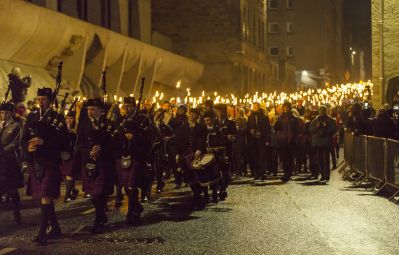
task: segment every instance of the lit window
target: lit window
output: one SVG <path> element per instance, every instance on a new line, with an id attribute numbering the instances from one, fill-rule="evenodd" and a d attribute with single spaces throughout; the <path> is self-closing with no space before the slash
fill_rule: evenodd
<path id="1" fill-rule="evenodd" d="M 275 34 L 280 32 L 280 30 L 279 23 L 269 23 L 268 28 L 269 33 Z"/>
<path id="2" fill-rule="evenodd" d="M 287 0 L 287 8 L 289 9 L 293 9 L 294 7 L 294 0 Z"/>
<path id="3" fill-rule="evenodd" d="M 269 0 L 269 9 L 278 9 L 278 0 Z"/>
<path id="4" fill-rule="evenodd" d="M 291 22 L 287 22 L 287 33 L 294 33 L 293 23 Z"/>
<path id="5" fill-rule="evenodd" d="M 293 57 L 294 55 L 294 51 L 293 47 L 289 47 L 291 46 L 287 47 L 287 56 L 289 57 Z"/>
<path id="6" fill-rule="evenodd" d="M 279 48 L 277 47 L 273 47 L 269 48 L 269 55 L 272 56 L 278 56 L 279 54 Z"/>

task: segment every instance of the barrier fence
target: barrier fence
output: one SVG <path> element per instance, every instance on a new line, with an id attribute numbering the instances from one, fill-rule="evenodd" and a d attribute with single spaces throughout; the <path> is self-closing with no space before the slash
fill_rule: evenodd
<path id="1" fill-rule="evenodd" d="M 387 185 L 396 188 L 397 192 L 390 198 L 392 198 L 399 194 L 399 141 L 377 137 L 361 135 L 355 135 L 350 132 L 345 132 L 344 137 L 344 154 L 345 164 L 338 170 L 346 177 L 355 172 L 359 174 L 359 178 L 355 182 L 362 182 L 366 180 L 374 180 L 378 184 L 374 187 L 379 187 L 380 190 Z"/>

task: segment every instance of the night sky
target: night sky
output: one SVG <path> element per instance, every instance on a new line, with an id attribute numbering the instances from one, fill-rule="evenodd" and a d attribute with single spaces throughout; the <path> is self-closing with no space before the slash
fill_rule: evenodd
<path id="1" fill-rule="evenodd" d="M 371 79 L 371 0 L 344 0 L 344 22 L 351 39 L 350 44 L 354 49 L 358 51 L 363 50 L 365 53 L 365 66 L 367 78 Z"/>

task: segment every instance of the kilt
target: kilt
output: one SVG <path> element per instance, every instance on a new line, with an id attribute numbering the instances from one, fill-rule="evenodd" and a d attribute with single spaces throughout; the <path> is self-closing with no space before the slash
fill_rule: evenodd
<path id="1" fill-rule="evenodd" d="M 45 173 L 43 179 L 40 181 L 35 178 L 35 169 L 30 164 L 29 169 L 29 175 L 27 189 L 27 195 L 31 195 L 33 199 L 40 199 L 44 197 L 54 198 L 58 198 L 60 195 L 60 186 L 62 179 L 59 167 L 52 163 L 44 163 Z"/>
<path id="2" fill-rule="evenodd" d="M 70 176 L 74 178 L 74 179 L 78 179 L 80 175 L 81 171 L 81 165 L 82 167 L 81 160 L 81 154 L 79 153 L 75 153 L 73 156 L 73 158 L 67 161 L 64 161 L 61 166 L 61 172 L 63 177 Z"/>
<path id="3" fill-rule="evenodd" d="M 23 174 L 17 158 L 16 156 L 11 154 L 12 155 L 2 155 L 0 161 L 0 194 L 15 190 L 15 189 L 22 188 L 24 185 Z"/>
<path id="4" fill-rule="evenodd" d="M 117 178 L 117 182 L 118 186 L 124 187 L 127 189 L 130 187 L 135 187 L 143 189 L 147 188 L 148 184 L 148 180 L 149 176 L 148 175 L 147 166 L 145 162 L 141 162 L 136 160 L 133 160 L 132 165 L 129 169 L 123 169 L 121 166 L 120 160 L 117 160 L 116 162 Z"/>
<path id="5" fill-rule="evenodd" d="M 115 168 L 112 163 L 108 163 L 104 164 L 103 162 L 98 162 L 98 170 L 99 172 L 97 178 L 93 178 L 88 176 L 86 171 L 85 164 L 82 165 L 82 173 L 81 175 L 83 183 L 83 191 L 87 194 L 94 196 L 101 195 L 105 195 L 105 196 L 113 194 L 114 190 Z"/>

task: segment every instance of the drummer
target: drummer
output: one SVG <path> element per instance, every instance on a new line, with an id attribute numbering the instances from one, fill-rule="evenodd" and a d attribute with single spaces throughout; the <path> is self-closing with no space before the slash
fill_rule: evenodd
<path id="1" fill-rule="evenodd" d="M 205 125 L 199 123 L 200 117 L 200 109 L 194 108 L 189 111 L 189 140 L 188 147 L 185 151 L 184 156 L 186 162 L 186 166 L 184 170 L 185 176 L 189 183 L 193 193 L 193 202 L 192 206 L 194 210 L 202 209 L 201 187 L 199 182 L 195 175 L 194 171 L 191 170 L 190 167 L 193 160 L 199 160 L 202 154 L 206 153 L 206 133 L 207 133 Z"/>
<path id="2" fill-rule="evenodd" d="M 220 164 L 223 159 L 223 152 L 222 154 L 223 146 L 223 137 L 219 129 L 216 125 L 214 113 L 210 112 L 206 112 L 203 116 L 207 131 L 206 134 L 206 141 L 207 151 L 215 154 L 216 161 L 218 173 L 216 174 L 220 175 Z M 217 184 L 212 184 L 210 188 L 212 189 L 212 197 L 213 203 L 218 203 L 218 196 L 217 191 L 220 186 L 220 180 Z M 207 189 L 204 193 L 205 196 L 205 200 L 208 200 L 208 193 Z"/>

